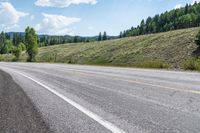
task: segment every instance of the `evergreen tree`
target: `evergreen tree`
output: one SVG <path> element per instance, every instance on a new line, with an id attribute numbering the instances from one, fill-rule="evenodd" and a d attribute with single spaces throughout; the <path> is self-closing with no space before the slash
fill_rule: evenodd
<path id="1" fill-rule="evenodd" d="M 123 37 L 123 33 L 121 31 L 119 37 L 120 38 L 122 38 Z"/>
<path id="2" fill-rule="evenodd" d="M 145 34 L 146 29 L 145 28 L 145 24 L 144 20 L 142 20 L 140 26 L 139 33 L 142 34 L 140 35 Z"/>
<path id="3" fill-rule="evenodd" d="M 98 38 L 98 41 L 101 41 L 102 39 L 102 35 L 100 31 Z"/>
<path id="4" fill-rule="evenodd" d="M 123 31 L 123 37 L 126 37 L 127 36 L 127 32 L 125 31 Z"/>
<path id="5" fill-rule="evenodd" d="M 73 43 L 77 43 L 78 41 L 78 36 L 75 36 L 73 42 Z"/>
<path id="6" fill-rule="evenodd" d="M 184 13 L 187 14 L 188 12 L 189 5 L 187 3 L 185 7 Z"/>
<path id="7" fill-rule="evenodd" d="M 7 39 L 6 40 L 6 36 L 4 32 L 1 32 L 0 37 L 0 54 L 6 54 L 11 52 L 12 48 L 12 46 L 13 46 L 11 41 Z"/>
<path id="8" fill-rule="evenodd" d="M 102 39 L 105 40 L 107 40 L 107 33 L 104 31 Z"/>
<path id="9" fill-rule="evenodd" d="M 11 39 L 8 33 L 5 33 L 5 36 L 7 40 L 10 40 Z"/>
<path id="10" fill-rule="evenodd" d="M 3 54 L 3 50 L 5 43 L 6 38 L 4 32 L 2 31 L 0 35 L 0 54 Z"/>
<path id="11" fill-rule="evenodd" d="M 9 53 L 9 49 L 7 45 L 5 45 L 2 47 L 1 54 L 8 54 Z"/>

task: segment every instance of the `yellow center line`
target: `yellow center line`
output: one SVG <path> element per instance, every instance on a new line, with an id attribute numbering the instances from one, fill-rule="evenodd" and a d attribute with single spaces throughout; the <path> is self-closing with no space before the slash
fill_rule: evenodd
<path id="1" fill-rule="evenodd" d="M 164 86 L 160 85 L 153 84 L 140 81 L 136 81 L 127 79 L 122 79 L 121 80 L 122 76 L 120 76 L 113 74 L 103 74 L 90 72 L 86 72 L 79 70 L 73 70 L 75 71 L 82 75 L 87 76 L 100 77 L 104 77 L 105 79 L 105 76 L 111 76 L 113 79 L 118 80 L 119 80 L 131 83 L 135 83 L 137 84 L 150 86 L 155 87 L 166 89 L 177 91 L 191 93 L 196 94 L 200 94 L 200 91 L 196 90 L 189 90 L 171 87 Z"/>

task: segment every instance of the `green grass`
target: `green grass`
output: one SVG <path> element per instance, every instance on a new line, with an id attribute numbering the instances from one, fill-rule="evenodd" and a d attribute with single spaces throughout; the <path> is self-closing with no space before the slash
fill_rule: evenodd
<path id="1" fill-rule="evenodd" d="M 194 42 L 197 33 L 200 28 L 192 28 L 186 29 L 173 31 L 162 33 L 146 35 L 143 36 L 131 37 L 120 39 L 104 41 L 100 42 L 82 43 L 72 44 L 58 45 L 40 48 L 37 57 L 37 62 L 49 62 L 79 64 L 99 65 L 118 66 L 132 67 L 153 68 L 183 68 L 182 66 L 186 59 L 192 57 L 192 53 L 196 50 L 197 47 Z M 22 55 L 21 60 L 25 60 L 25 54 Z"/>
<path id="2" fill-rule="evenodd" d="M 190 58 L 186 60 L 183 65 L 184 70 L 196 70 L 200 71 L 200 58 Z"/>

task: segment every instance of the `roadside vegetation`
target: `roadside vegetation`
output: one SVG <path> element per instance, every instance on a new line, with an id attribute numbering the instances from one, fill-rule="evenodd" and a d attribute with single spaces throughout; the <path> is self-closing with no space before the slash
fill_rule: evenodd
<path id="1" fill-rule="evenodd" d="M 33 28 L 27 27 L 25 31 L 25 35 L 24 39 L 20 38 L 11 40 L 9 36 L 3 32 L 1 32 L 0 37 L 0 61 L 19 61 L 20 57 L 23 51 L 24 53 L 26 52 L 28 56 L 27 57 L 27 61 L 31 62 L 36 61 L 35 58 L 38 52 L 38 48 L 37 37 L 35 30 Z"/>
<path id="2" fill-rule="evenodd" d="M 194 58 L 194 52 L 198 47 L 194 41 L 199 30 L 199 28 L 191 28 L 189 29 L 177 30 L 163 33 L 153 34 L 133 37 L 129 37 L 120 39 L 104 41 L 97 42 L 83 43 L 69 44 L 44 47 L 39 48 L 39 52 L 36 58 L 38 62 L 53 62 L 60 63 L 83 64 L 97 65 L 118 66 L 131 67 L 154 68 L 184 69 L 184 64 L 187 58 Z"/>
<path id="3" fill-rule="evenodd" d="M 197 58 L 193 57 L 188 59 L 184 62 L 183 66 L 184 70 L 195 70 L 200 71 L 200 58 Z"/>

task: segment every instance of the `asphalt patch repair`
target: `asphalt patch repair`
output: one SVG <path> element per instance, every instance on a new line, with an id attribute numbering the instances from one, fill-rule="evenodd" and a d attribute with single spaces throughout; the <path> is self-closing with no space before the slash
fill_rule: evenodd
<path id="1" fill-rule="evenodd" d="M 30 99 L 19 85 L 15 83 L 11 76 L 8 74 L 0 70 L 0 133 L 49 133 L 53 132 L 50 129 L 48 124 L 46 124 L 41 115 L 37 110 L 33 103 L 32 103 Z"/>

